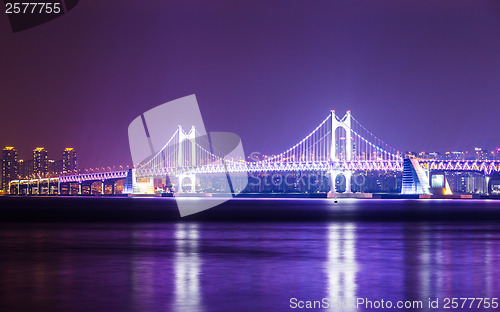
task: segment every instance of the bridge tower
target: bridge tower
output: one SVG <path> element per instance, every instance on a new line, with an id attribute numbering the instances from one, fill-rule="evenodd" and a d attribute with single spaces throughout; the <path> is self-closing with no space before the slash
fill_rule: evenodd
<path id="1" fill-rule="evenodd" d="M 351 122 L 351 113 L 349 109 L 345 115 L 342 119 L 338 119 L 335 114 L 335 110 L 331 110 L 331 134 L 330 157 L 330 161 L 335 162 L 344 161 L 348 162 L 352 160 L 352 145 Z M 351 193 L 351 183 L 352 171 L 349 170 L 345 171 L 335 170 L 331 170 L 330 174 L 331 178 L 331 184 L 330 193 L 336 193 L 335 183 L 336 177 L 341 173 L 344 175 L 346 184 L 346 193 Z M 346 134 L 345 141 L 345 158 L 342 157 L 342 151 L 340 143 L 340 138 L 338 138 L 336 133 L 338 128 L 344 129 Z M 336 144 L 337 141 L 340 144 Z"/>
<path id="2" fill-rule="evenodd" d="M 179 140 L 178 145 L 179 143 L 178 158 L 178 167 L 190 166 L 185 163 L 191 161 L 190 167 L 191 166 L 196 166 L 196 146 L 195 142 L 196 134 L 194 124 L 188 133 L 184 132 L 181 125 L 178 126 L 179 132 Z M 191 144 L 191 155 L 184 155 L 184 148 L 183 143 L 185 140 L 189 140 Z"/>
<path id="3" fill-rule="evenodd" d="M 188 133 L 183 130 L 181 125 L 179 125 L 178 128 L 179 129 L 178 134 L 179 138 L 178 145 L 179 143 L 178 154 L 178 167 L 182 167 L 187 166 L 196 167 L 196 143 L 195 145 L 196 133 L 194 124 Z M 178 192 L 183 193 L 182 183 L 185 178 L 189 178 L 191 182 L 191 192 L 195 193 L 196 179 L 195 174 L 179 174 L 178 179 Z M 183 142 L 189 139 L 191 148 L 191 153 L 189 153 L 188 148 L 185 152 Z"/>

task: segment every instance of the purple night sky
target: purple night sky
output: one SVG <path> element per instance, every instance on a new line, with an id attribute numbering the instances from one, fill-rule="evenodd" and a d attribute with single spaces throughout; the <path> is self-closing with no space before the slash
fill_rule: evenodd
<path id="1" fill-rule="evenodd" d="M 348 108 L 366 128 L 399 150 L 430 151 L 466 150 L 476 146 L 491 149 L 500 145 L 500 0 L 461 0 L 323 1 L 318 0 L 212 1 L 103 1 L 81 0 L 77 7 L 63 16 L 41 26 L 12 34 L 6 14 L 0 12 L 0 146 L 13 145 L 20 151 L 21 158 L 29 158 L 35 145 L 49 149 L 49 157 L 59 159 L 63 148 L 69 146 L 78 148 L 80 167 L 131 164 L 127 134 L 127 126 L 139 114 L 162 103 L 191 94 L 196 94 L 208 131 L 230 131 L 241 135 L 246 152 L 278 153 L 295 144 L 319 124 L 333 108 L 342 115 Z"/>

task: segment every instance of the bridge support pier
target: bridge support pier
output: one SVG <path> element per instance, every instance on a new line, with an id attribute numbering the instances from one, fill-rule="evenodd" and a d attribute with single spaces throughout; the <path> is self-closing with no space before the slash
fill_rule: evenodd
<path id="1" fill-rule="evenodd" d="M 487 176 L 487 187 L 488 195 L 498 195 L 500 187 L 500 173 L 499 175 Z"/>
<path id="2" fill-rule="evenodd" d="M 183 193 L 183 189 L 182 185 L 183 181 L 185 178 L 189 178 L 191 182 L 191 192 L 194 193 L 196 192 L 196 178 L 195 174 L 180 174 L 178 178 L 178 191 L 179 193 Z"/>
<path id="3" fill-rule="evenodd" d="M 338 171 L 330 171 L 330 192 L 331 194 L 336 193 L 336 178 L 338 174 Z"/>
<path id="4" fill-rule="evenodd" d="M 333 170 L 331 171 L 330 172 L 330 193 L 338 193 L 339 191 L 336 187 L 336 180 L 338 176 L 338 175 L 342 174 L 344 178 L 345 182 L 345 193 L 352 193 L 352 187 L 351 183 L 352 177 L 352 171 L 345 171 Z"/>
<path id="5" fill-rule="evenodd" d="M 352 188 L 351 184 L 352 176 L 352 171 L 345 171 L 343 172 L 345 179 L 346 186 L 345 191 L 345 193 L 352 193 Z"/>

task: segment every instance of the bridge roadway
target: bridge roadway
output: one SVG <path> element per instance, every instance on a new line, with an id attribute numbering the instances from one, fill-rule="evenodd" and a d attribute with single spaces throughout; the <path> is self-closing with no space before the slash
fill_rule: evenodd
<path id="1" fill-rule="evenodd" d="M 202 166 L 166 168 L 137 169 L 135 174 L 139 177 L 150 177 L 163 176 L 169 174 L 177 175 L 180 174 L 195 174 L 228 173 L 256 172 L 309 171 L 403 171 L 403 161 L 394 161 L 386 160 L 384 161 L 341 161 L 337 162 L 325 161 L 291 162 L 254 162 L 236 161 L 216 162 Z"/>
<path id="2" fill-rule="evenodd" d="M 333 162 L 329 161 L 317 162 L 312 161 L 308 162 L 258 162 L 228 161 L 224 164 L 220 162 L 217 162 L 203 166 L 147 169 L 137 169 L 135 174 L 139 177 L 148 177 L 163 176 L 169 174 L 175 175 L 188 173 L 193 174 L 203 174 L 233 172 L 254 172 L 285 171 L 403 171 L 403 160 L 381 160 L 379 161 L 343 161 Z M 420 165 L 425 169 L 440 171 L 467 171 L 484 172 L 485 175 L 489 175 L 494 172 L 500 172 L 500 161 L 478 161 L 474 160 L 458 161 L 449 160 L 445 161 L 433 160 L 419 160 Z"/>
<path id="3" fill-rule="evenodd" d="M 110 172 L 86 174 L 56 177 L 20 180 L 15 180 L 11 181 L 9 186 L 10 194 L 14 194 L 19 195 L 23 194 L 23 189 L 27 189 L 25 195 L 39 195 L 43 194 L 43 189 L 46 189 L 46 195 L 61 194 L 61 186 L 68 185 L 68 192 L 71 193 L 70 187 L 72 183 L 78 183 L 79 187 L 79 194 L 82 194 L 82 184 L 86 183 L 90 183 L 90 189 L 93 182 L 100 182 L 106 185 L 106 182 L 113 181 L 112 188 L 112 194 L 114 194 L 114 181 L 127 178 L 128 171 L 118 171 L 114 172 Z M 104 194 L 104 188 L 103 186 L 100 193 Z M 33 189 L 37 190 L 35 194 Z M 55 189 L 57 186 L 57 194 Z"/>
<path id="4" fill-rule="evenodd" d="M 424 168 L 429 170 L 452 171 L 469 171 L 484 172 L 485 175 L 489 175 L 493 172 L 500 172 L 500 160 L 493 161 L 463 160 L 449 160 L 445 161 L 435 160 L 419 160 L 420 165 Z"/>

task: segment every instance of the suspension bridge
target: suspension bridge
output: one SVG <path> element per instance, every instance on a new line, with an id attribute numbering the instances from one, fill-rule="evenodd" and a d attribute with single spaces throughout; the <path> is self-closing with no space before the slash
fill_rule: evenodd
<path id="1" fill-rule="evenodd" d="M 200 174 L 286 171 L 290 172 L 297 171 L 303 172 L 307 171 L 328 172 L 333 179 L 339 174 L 343 174 L 346 178 L 346 191 L 350 193 L 350 177 L 353 171 L 403 170 L 403 158 L 398 151 L 377 137 L 358 122 L 349 111 L 340 119 L 333 111 L 313 130 L 299 142 L 282 153 L 268 157 L 259 161 L 248 161 L 243 157 L 238 158 L 227 157 L 210 143 L 209 136 L 198 133 L 194 126 L 187 132 L 180 126 L 160 151 L 150 159 L 138 165 L 134 171 L 138 178 L 157 177 L 168 175 L 178 176 L 182 178 L 188 175 L 192 177 Z"/>
<path id="2" fill-rule="evenodd" d="M 61 183 L 80 183 L 102 181 L 103 185 L 107 179 L 127 179 L 129 185 L 125 191 L 131 193 L 152 193 L 153 179 L 169 177 L 173 181 L 177 180 L 177 190 L 181 192 L 184 179 L 191 180 L 191 192 L 200 192 L 196 188 L 196 177 L 212 174 L 227 175 L 236 174 L 245 175 L 252 172 L 320 172 L 330 178 L 330 192 L 336 192 L 335 180 L 341 174 L 345 179 L 345 192 L 350 194 L 352 177 L 354 172 L 388 171 L 403 172 L 402 194 L 430 194 L 430 189 L 437 186 L 432 185 L 431 172 L 438 173 L 446 171 L 472 171 L 483 172 L 486 176 L 500 172 L 500 161 L 443 161 L 420 159 L 403 159 L 403 154 L 379 138 L 367 129 L 347 111 L 341 118 L 332 110 L 323 121 L 299 142 L 282 153 L 263 158 L 257 161 L 248 161 L 242 153 L 232 153 L 222 141 L 232 141 L 232 137 L 216 135 L 221 133 L 202 134 L 193 126 L 187 131 L 180 125 L 157 153 L 138 164 L 129 172 L 125 171 L 98 175 L 84 175 L 61 177 L 57 181 L 59 190 Z M 24 181 L 12 181 L 14 186 L 19 186 L 28 182 Z M 219 144 L 214 144 L 215 137 L 219 138 Z M 445 181 L 439 187 L 446 188 Z"/>
<path id="3" fill-rule="evenodd" d="M 169 175 L 178 177 L 178 185 L 182 185 L 183 179 L 187 177 L 193 181 L 198 175 L 209 174 L 222 174 L 258 172 L 321 172 L 330 177 L 330 192 L 336 192 L 335 181 L 340 174 L 345 178 L 345 192 L 350 193 L 353 172 L 389 171 L 406 171 L 403 181 L 403 193 L 410 194 L 421 193 L 428 194 L 433 187 L 445 188 L 446 185 L 432 186 L 430 171 L 481 171 L 488 175 L 494 172 L 500 172 L 500 161 L 460 161 L 404 160 L 401 153 L 368 130 L 348 112 L 341 118 L 332 110 L 329 115 L 313 130 L 299 142 L 282 153 L 268 157 L 258 161 L 248 161 L 243 157 L 238 158 L 228 157 L 214 147 L 209 140 L 209 136 L 198 133 L 194 126 L 187 132 L 180 126 L 158 153 L 136 167 L 135 173 L 139 178 L 158 177 Z"/>

